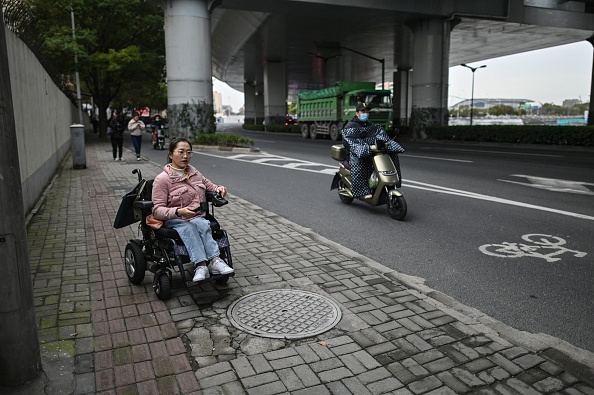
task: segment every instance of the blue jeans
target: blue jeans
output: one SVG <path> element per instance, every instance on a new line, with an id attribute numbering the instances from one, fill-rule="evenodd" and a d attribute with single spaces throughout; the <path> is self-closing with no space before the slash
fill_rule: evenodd
<path id="1" fill-rule="evenodd" d="M 220 254 L 219 247 L 216 241 L 213 239 L 209 221 L 201 217 L 196 217 L 189 221 L 174 219 L 164 221 L 164 227 L 170 229 L 175 229 L 184 243 L 191 261 L 195 264 L 212 259 Z"/>
<path id="2" fill-rule="evenodd" d="M 131 137 L 132 141 L 135 151 L 137 157 L 140 157 L 141 148 L 142 136 L 143 135 L 137 136 L 132 135 Z"/>

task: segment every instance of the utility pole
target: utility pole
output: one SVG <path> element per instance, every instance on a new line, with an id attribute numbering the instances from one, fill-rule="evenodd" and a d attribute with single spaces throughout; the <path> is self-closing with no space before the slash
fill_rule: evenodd
<path id="1" fill-rule="evenodd" d="M 28 244 L 24 212 L 16 131 L 13 108 L 5 29 L 2 8 L 0 8 L 0 124 L 3 128 L 0 138 L 0 177 L 2 184 L 0 191 L 0 262 L 3 283 L 0 287 L 0 332 L 2 339 L 0 343 L 0 384 L 4 386 L 17 386 L 32 380 L 38 376 L 41 370 L 41 363 L 30 270 Z"/>

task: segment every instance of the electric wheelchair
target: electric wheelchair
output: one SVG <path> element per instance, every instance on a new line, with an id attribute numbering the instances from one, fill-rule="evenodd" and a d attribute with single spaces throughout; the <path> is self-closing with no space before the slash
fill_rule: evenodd
<path id="1" fill-rule="evenodd" d="M 128 242 L 125 248 L 125 267 L 127 276 L 130 282 L 136 285 L 142 284 L 147 270 L 153 273 L 153 287 L 158 298 L 164 301 L 170 297 L 173 280 L 172 271 L 178 271 L 183 282 L 188 288 L 205 283 L 214 281 L 218 284 L 225 285 L 234 273 L 223 275 L 214 275 L 204 280 L 197 282 L 192 282 L 194 267 L 190 260 L 184 245 L 176 230 L 163 228 L 156 229 L 146 224 L 146 218 L 153 213 L 152 190 L 153 180 L 143 180 L 140 170 L 134 169 L 132 173 L 138 175 L 138 183 L 132 191 L 124 195 L 114 222 L 114 228 L 121 228 L 140 221 L 139 229 L 142 239 L 133 239 Z M 229 202 L 218 194 L 218 193 L 206 192 L 206 202 L 202 202 L 201 209 L 206 212 L 205 218 L 209 220 L 214 240 L 219 244 L 220 256 L 229 266 L 233 267 L 230 245 L 226 231 L 222 229 L 214 216 L 214 207 L 221 207 Z"/>

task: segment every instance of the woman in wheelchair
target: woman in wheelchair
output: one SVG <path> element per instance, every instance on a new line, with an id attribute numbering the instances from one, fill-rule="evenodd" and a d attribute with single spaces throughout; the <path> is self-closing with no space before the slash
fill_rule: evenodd
<path id="1" fill-rule="evenodd" d="M 203 280 L 210 277 L 210 273 L 223 275 L 233 273 L 233 269 L 226 264 L 219 256 L 219 247 L 217 242 L 213 239 L 209 221 L 204 218 L 205 213 L 201 208 L 202 203 L 206 201 L 205 191 L 211 191 L 218 192 L 224 198 L 228 190 L 223 186 L 214 184 L 206 178 L 194 167 L 189 164 L 192 154 L 192 147 L 189 141 L 183 138 L 175 138 L 170 141 L 168 156 L 168 163 L 154 181 L 152 195 L 154 217 L 164 221 L 163 227 L 171 229 L 175 229 L 184 243 L 190 258 L 195 266 L 194 282 Z"/>

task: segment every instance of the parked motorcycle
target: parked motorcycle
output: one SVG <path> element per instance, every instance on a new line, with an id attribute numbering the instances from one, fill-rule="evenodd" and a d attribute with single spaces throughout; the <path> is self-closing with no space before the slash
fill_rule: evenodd
<path id="1" fill-rule="evenodd" d="M 388 213 L 393 219 L 402 220 L 406 216 L 407 210 L 407 203 L 402 193 L 395 186 L 400 185 L 398 172 L 388 152 L 388 148 L 383 141 L 378 141 L 375 145 L 371 145 L 373 172 L 370 178 L 370 186 L 373 192 L 371 198 L 360 198 L 360 200 L 372 206 L 387 205 Z M 351 204 L 354 199 L 352 189 L 351 171 L 345 166 L 344 162 L 346 158 L 346 148 L 341 144 L 331 146 L 331 157 L 335 160 L 340 162 L 340 166 L 332 181 L 331 190 L 338 189 L 338 195 L 343 204 Z"/>
<path id="2" fill-rule="evenodd" d="M 154 149 L 158 149 L 163 150 L 165 145 L 165 140 L 166 136 L 164 131 L 163 126 L 154 126 L 153 128 L 152 143 Z"/>

